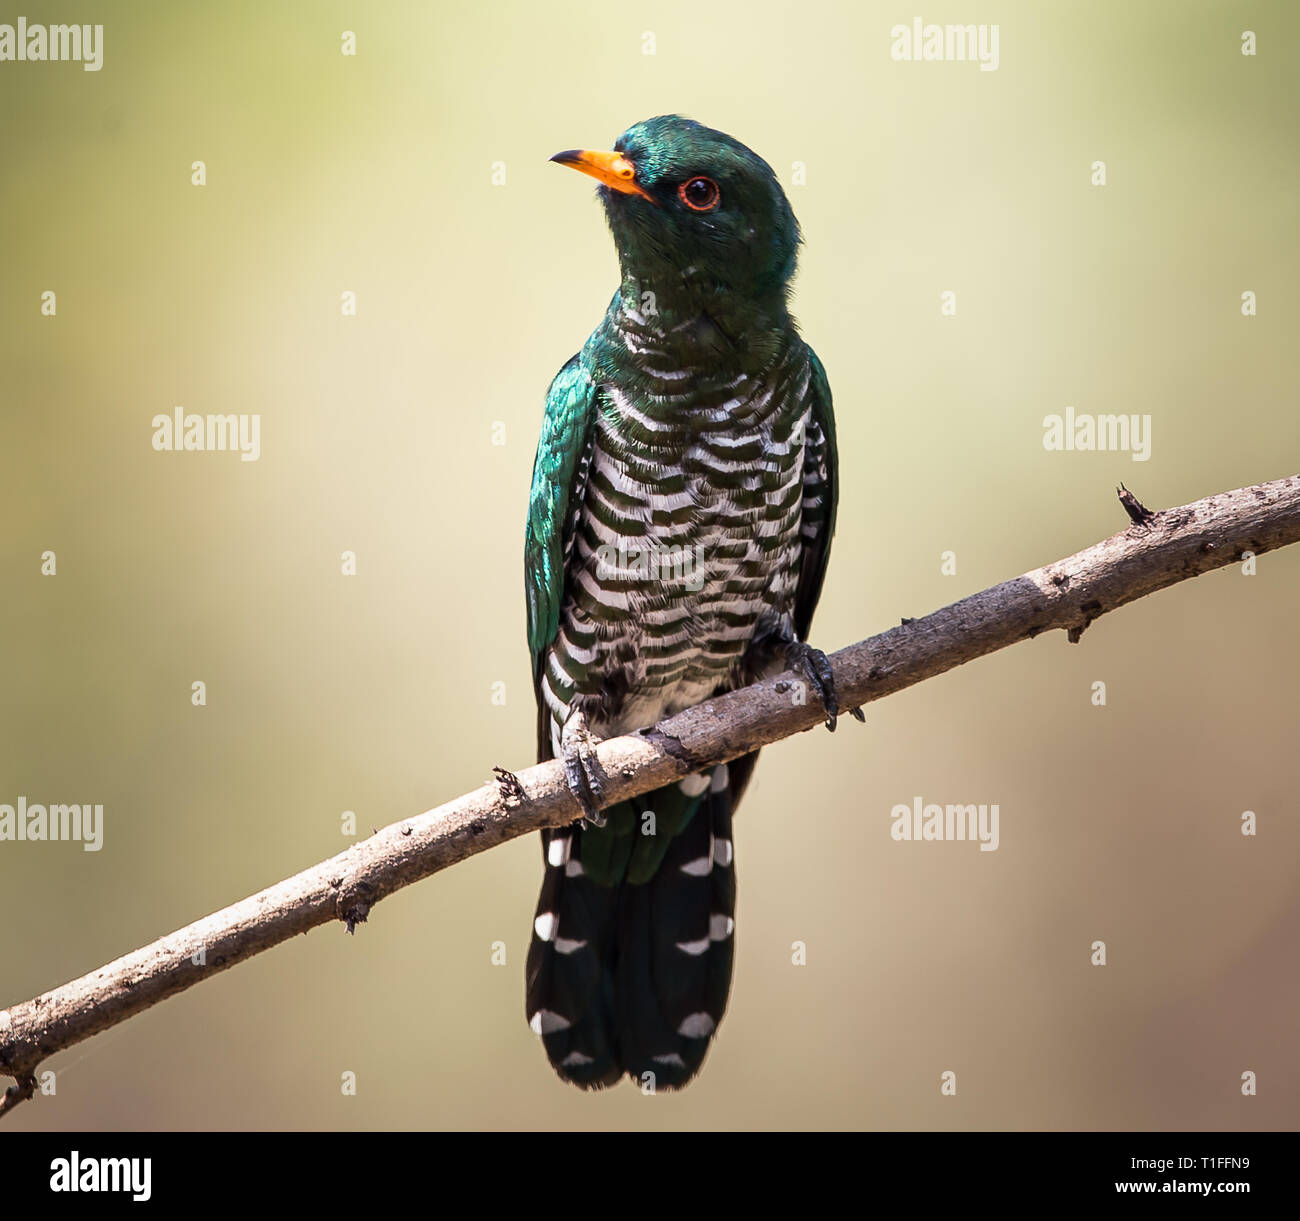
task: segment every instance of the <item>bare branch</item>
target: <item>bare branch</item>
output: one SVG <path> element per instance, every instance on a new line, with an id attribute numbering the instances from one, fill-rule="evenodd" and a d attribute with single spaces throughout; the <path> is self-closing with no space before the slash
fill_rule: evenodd
<path id="1" fill-rule="evenodd" d="M 383 897 L 465 858 L 542 827 L 565 825 L 581 813 L 565 784 L 561 763 L 550 762 L 513 774 L 497 769 L 494 781 L 447 804 L 384 828 L 349 850 L 30 1001 L 0 1011 L 0 1069 L 16 1081 L 0 1102 L 1 1115 L 32 1094 L 39 1062 L 233 965 L 318 925 L 338 920 L 353 929 Z M 1150 515 L 1130 493 L 1120 499 L 1135 522 L 1127 530 L 1089 548 L 845 649 L 831 657 L 842 708 L 869 703 L 996 650 L 1054 629 L 1064 629 L 1072 642 L 1100 615 L 1188 578 L 1300 540 L 1300 474 Z M 613 804 L 810 728 L 824 718 L 815 696 L 805 702 L 792 697 L 803 681 L 788 673 L 714 699 L 641 732 L 600 743 L 597 758 L 607 777 L 605 804 Z"/>

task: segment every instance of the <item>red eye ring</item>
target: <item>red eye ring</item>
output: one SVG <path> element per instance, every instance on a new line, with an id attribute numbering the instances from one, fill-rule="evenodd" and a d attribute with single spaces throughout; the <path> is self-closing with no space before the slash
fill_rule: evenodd
<path id="1" fill-rule="evenodd" d="M 681 184 L 678 189 L 679 200 L 695 212 L 708 212 L 716 208 L 720 199 L 720 191 L 716 182 L 706 176 L 696 175 Z"/>

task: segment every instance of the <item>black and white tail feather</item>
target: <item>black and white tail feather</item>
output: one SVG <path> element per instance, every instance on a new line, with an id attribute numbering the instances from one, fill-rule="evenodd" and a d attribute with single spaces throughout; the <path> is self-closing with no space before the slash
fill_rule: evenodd
<path id="1" fill-rule="evenodd" d="M 734 805 L 754 763 L 752 755 L 681 783 L 685 793 L 704 789 L 691 819 L 670 842 L 663 862 L 647 881 L 602 885 L 583 874 L 583 824 L 543 832 L 546 870 L 528 956 L 526 1004 L 530 1026 L 541 1037 L 550 1062 L 561 1077 L 583 1088 L 606 1088 L 626 1074 L 645 1089 L 680 1089 L 699 1071 L 726 1006 L 733 968 L 736 888 L 732 818 Z M 653 807 L 654 793 L 633 802 L 639 812 Z"/>

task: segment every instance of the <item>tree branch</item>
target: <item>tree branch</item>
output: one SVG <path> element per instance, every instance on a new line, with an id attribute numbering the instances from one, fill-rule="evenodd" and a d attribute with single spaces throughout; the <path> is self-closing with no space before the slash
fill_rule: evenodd
<path id="1" fill-rule="evenodd" d="M 581 813 L 566 786 L 561 763 L 548 761 L 514 775 L 498 769 L 495 781 L 421 815 L 388 826 L 346 851 L 45 994 L 0 1012 L 0 1070 L 16 1080 L 0 1101 L 0 1116 L 33 1094 L 36 1067 L 46 1058 L 301 932 L 340 919 L 352 930 L 382 897 L 466 858 L 539 828 L 570 823 Z M 1151 515 L 1127 492 L 1120 498 L 1135 524 L 1099 544 L 842 650 L 831 658 L 841 705 L 844 709 L 877 700 L 974 659 L 1053 629 L 1064 629 L 1072 642 L 1100 615 L 1180 581 L 1300 540 L 1300 475 L 1211 497 Z M 645 731 L 601 742 L 597 758 L 606 775 L 605 804 L 614 804 L 812 727 L 824 719 L 819 703 L 796 698 L 805 686 L 788 673 L 711 700 Z"/>

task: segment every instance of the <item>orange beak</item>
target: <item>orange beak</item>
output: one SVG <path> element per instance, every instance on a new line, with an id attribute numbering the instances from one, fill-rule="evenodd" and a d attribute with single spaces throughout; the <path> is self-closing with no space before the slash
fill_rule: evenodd
<path id="1" fill-rule="evenodd" d="M 611 189 L 624 194 L 638 195 L 654 203 L 653 197 L 636 181 L 635 166 L 621 154 L 614 152 L 583 150 L 567 150 L 552 156 L 550 160 L 577 170 L 594 178 Z"/>

